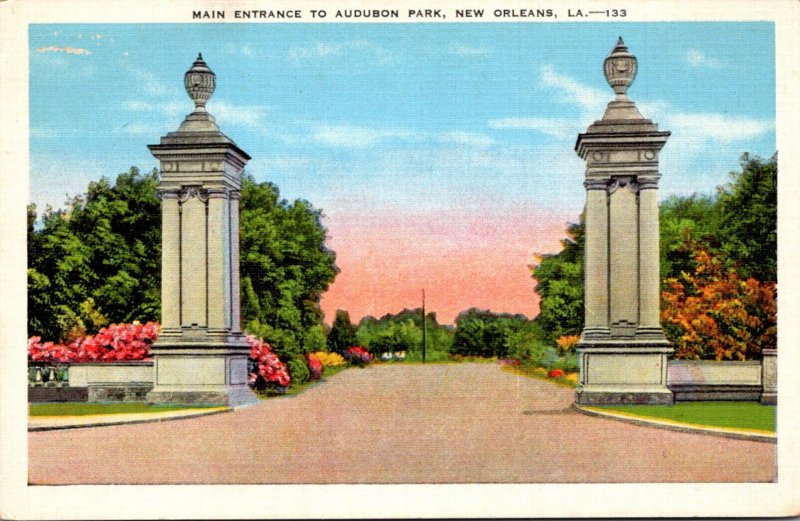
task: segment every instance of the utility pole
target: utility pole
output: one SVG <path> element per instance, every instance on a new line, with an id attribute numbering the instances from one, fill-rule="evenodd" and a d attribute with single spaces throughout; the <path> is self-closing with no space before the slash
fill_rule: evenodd
<path id="1" fill-rule="evenodd" d="M 422 362 L 425 363 L 426 361 L 426 323 L 425 300 L 425 291 L 423 287 L 422 292 L 422 352 Z"/>

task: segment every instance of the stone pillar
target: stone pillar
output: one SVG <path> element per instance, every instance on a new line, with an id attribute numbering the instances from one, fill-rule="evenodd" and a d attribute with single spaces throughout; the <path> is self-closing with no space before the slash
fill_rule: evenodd
<path id="1" fill-rule="evenodd" d="M 604 63 L 605 76 L 617 96 L 609 104 L 602 119 L 593 123 L 586 132 L 579 135 L 576 145 L 577 154 L 587 163 L 585 186 L 587 190 L 585 254 L 585 327 L 578 345 L 580 376 L 576 399 L 579 404 L 648 403 L 665 404 L 673 403 L 673 396 L 667 387 L 667 359 L 672 350 L 664 336 L 660 325 L 659 264 L 658 155 L 671 133 L 658 130 L 657 125 L 642 116 L 626 93 L 637 72 L 637 59 L 630 54 L 621 38 Z"/>
<path id="2" fill-rule="evenodd" d="M 608 196 L 605 182 L 586 181 L 585 185 L 587 192 L 587 197 L 585 213 L 585 298 L 585 322 L 584 335 L 604 337 L 609 334 L 608 321 L 609 317 L 608 296 Z"/>
<path id="3" fill-rule="evenodd" d="M 257 398 L 247 385 L 247 362 L 249 348 L 241 331 L 239 313 L 239 261 L 238 198 L 243 168 L 250 157 L 222 132 L 204 106 L 215 89 L 215 76 L 200 55 L 184 77 L 185 88 L 196 106 L 176 131 L 162 137 L 159 144 L 147 147 L 160 162 L 161 176 L 158 188 L 162 202 L 162 330 L 152 350 L 154 356 L 155 386 L 146 398 L 149 403 L 211 404 L 234 406 L 257 402 Z"/>
<path id="4" fill-rule="evenodd" d="M 762 404 L 773 405 L 777 405 L 777 349 L 762 349 L 762 392 L 760 400 Z"/>

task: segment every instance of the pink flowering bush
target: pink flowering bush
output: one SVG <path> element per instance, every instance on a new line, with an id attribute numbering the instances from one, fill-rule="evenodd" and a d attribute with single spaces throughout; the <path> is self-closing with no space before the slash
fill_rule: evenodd
<path id="1" fill-rule="evenodd" d="M 250 357 L 250 363 L 249 382 L 251 386 L 260 389 L 271 388 L 272 390 L 285 391 L 291 383 L 291 378 L 287 367 L 272 350 L 272 347 L 261 339 L 251 335 L 247 335 L 247 341 L 251 348 Z"/>
<path id="2" fill-rule="evenodd" d="M 321 361 L 313 354 L 309 354 L 307 357 L 308 367 L 310 375 L 310 380 L 319 380 L 322 376 L 324 372 L 324 367 Z"/>
<path id="3" fill-rule="evenodd" d="M 145 324 L 135 322 L 131 324 L 114 324 L 102 329 L 95 335 L 77 338 L 70 342 L 65 344 L 49 342 L 42 343 L 40 337 L 30 337 L 28 343 L 28 355 L 29 363 L 50 364 L 58 364 L 88 362 L 104 362 L 142 360 L 149 360 L 150 348 L 157 338 L 160 324 L 153 322 L 149 322 Z"/>
<path id="4" fill-rule="evenodd" d="M 135 322 L 131 324 L 114 324 L 102 329 L 96 335 L 77 338 L 69 343 L 42 342 L 39 336 L 30 337 L 28 341 L 28 364 L 51 365 L 91 362 L 105 362 L 150 360 L 150 349 L 158 336 L 160 325 L 154 321 L 143 324 Z M 286 365 L 273 353 L 270 345 L 255 336 L 248 336 L 247 341 L 251 348 L 250 359 L 249 383 L 258 388 L 272 387 L 277 389 L 289 387 L 291 380 Z"/>
<path id="5" fill-rule="evenodd" d="M 366 351 L 363 347 L 358 346 L 354 346 L 347 349 L 344 354 L 345 359 L 352 365 L 363 366 L 368 365 L 373 359 L 373 355 Z"/>
<path id="6" fill-rule="evenodd" d="M 517 359 L 511 358 L 507 358 L 509 359 L 502 359 L 498 360 L 498 364 L 502 366 L 517 366 L 521 365 L 521 361 Z"/>

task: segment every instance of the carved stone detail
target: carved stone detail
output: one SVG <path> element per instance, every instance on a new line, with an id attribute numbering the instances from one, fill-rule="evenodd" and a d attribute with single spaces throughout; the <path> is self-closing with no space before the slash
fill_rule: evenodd
<path id="1" fill-rule="evenodd" d="M 184 85 L 189 96 L 195 104 L 195 110 L 198 112 L 206 112 L 205 107 L 206 103 L 213 93 L 215 89 L 215 75 L 204 61 L 200 53 L 197 59 L 189 70 L 185 73 L 184 80 Z"/>
<path id="2" fill-rule="evenodd" d="M 616 46 L 605 60 L 604 65 L 604 70 L 605 76 L 609 84 L 617 95 L 617 99 L 627 99 L 626 93 L 628 88 L 633 82 L 635 78 L 637 70 L 637 61 L 636 57 L 629 53 L 621 37 L 620 37 Z"/>
<path id="3" fill-rule="evenodd" d="M 608 186 L 608 190 L 609 194 L 613 194 L 617 190 L 620 188 L 628 188 L 633 194 L 638 193 L 639 189 L 639 184 L 635 178 L 629 177 L 615 177 L 609 182 Z"/>
<path id="4" fill-rule="evenodd" d="M 585 190 L 607 190 L 608 186 L 608 181 L 604 179 L 588 179 L 584 181 Z"/>
<path id="5" fill-rule="evenodd" d="M 199 199 L 202 203 L 207 203 L 209 195 L 209 191 L 199 186 L 188 186 L 181 190 L 179 200 L 181 204 L 185 203 L 187 201 L 191 198 L 195 197 Z"/>

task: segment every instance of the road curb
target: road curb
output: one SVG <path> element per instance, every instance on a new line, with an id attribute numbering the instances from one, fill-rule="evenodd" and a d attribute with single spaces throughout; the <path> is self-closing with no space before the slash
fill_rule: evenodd
<path id="1" fill-rule="evenodd" d="M 156 417 L 154 418 L 144 418 L 129 420 L 120 419 L 116 421 L 105 422 L 74 424 L 55 425 L 41 426 L 28 426 L 28 432 L 36 432 L 58 430 L 98 427 L 160 422 L 178 420 L 225 413 L 234 412 L 233 407 L 221 410 L 205 411 L 199 411 L 196 413 L 180 415 Z"/>
<path id="2" fill-rule="evenodd" d="M 689 433 L 700 434 L 744 440 L 764 442 L 777 444 L 777 435 L 762 434 L 756 432 L 738 431 L 685 424 L 672 423 L 641 417 L 635 417 L 612 412 L 608 412 L 573 404 L 573 408 L 578 412 L 590 416 L 598 417 L 637 425 Z"/>

